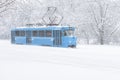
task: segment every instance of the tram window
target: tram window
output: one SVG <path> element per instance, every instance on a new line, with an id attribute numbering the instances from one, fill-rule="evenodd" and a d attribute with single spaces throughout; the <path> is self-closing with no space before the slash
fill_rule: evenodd
<path id="1" fill-rule="evenodd" d="M 33 31 L 33 36 L 36 37 L 38 36 L 38 31 Z"/>
<path id="2" fill-rule="evenodd" d="M 46 31 L 46 37 L 51 37 L 52 35 L 52 31 Z"/>
<path id="3" fill-rule="evenodd" d="M 67 36 L 67 32 L 65 30 L 64 32 L 64 36 Z"/>
<path id="4" fill-rule="evenodd" d="M 40 37 L 44 37 L 44 31 L 39 31 L 39 35 Z"/>
<path id="5" fill-rule="evenodd" d="M 74 31 L 72 30 L 67 30 L 65 31 L 64 32 L 64 36 L 73 36 L 74 35 Z"/>
<path id="6" fill-rule="evenodd" d="M 21 35 L 19 36 L 25 36 L 25 31 L 20 31 Z"/>
<path id="7" fill-rule="evenodd" d="M 15 31 L 15 36 L 20 36 L 20 31 Z"/>

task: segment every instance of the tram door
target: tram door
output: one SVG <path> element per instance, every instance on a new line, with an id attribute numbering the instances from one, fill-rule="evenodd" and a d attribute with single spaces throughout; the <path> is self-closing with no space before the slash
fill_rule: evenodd
<path id="1" fill-rule="evenodd" d="M 54 46 L 61 46 L 62 44 L 62 35 L 60 30 L 54 30 L 53 33 L 54 40 L 53 43 Z"/>
<path id="2" fill-rule="evenodd" d="M 26 31 L 26 44 L 31 44 L 32 40 L 31 39 L 31 31 Z"/>

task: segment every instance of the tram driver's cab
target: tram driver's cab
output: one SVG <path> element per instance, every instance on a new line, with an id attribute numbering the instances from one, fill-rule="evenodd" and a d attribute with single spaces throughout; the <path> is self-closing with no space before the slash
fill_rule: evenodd
<path id="1" fill-rule="evenodd" d="M 73 28 L 69 28 L 71 29 L 66 29 L 63 31 L 63 35 L 62 40 L 64 46 L 67 47 L 76 47 L 76 39 L 77 39 L 74 34 L 75 30 L 74 32 L 75 29 Z"/>

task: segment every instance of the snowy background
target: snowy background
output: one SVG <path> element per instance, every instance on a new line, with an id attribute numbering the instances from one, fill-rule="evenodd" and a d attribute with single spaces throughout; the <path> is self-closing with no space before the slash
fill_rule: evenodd
<path id="1" fill-rule="evenodd" d="M 42 18 L 46 12 L 48 7 L 56 7 L 57 9 L 57 13 L 58 15 L 63 17 L 63 19 L 60 25 L 67 25 L 74 26 L 76 29 L 75 33 L 78 39 L 77 43 L 78 42 L 80 44 L 103 44 L 116 45 L 120 45 L 120 32 L 119 28 L 120 24 L 120 1 L 118 0 L 50 0 L 52 1 L 46 0 L 0 0 L 0 39 L 10 39 L 10 29 L 13 27 L 21 27 L 26 25 L 27 24 L 35 24 L 37 23 L 44 24 Z"/>
<path id="2" fill-rule="evenodd" d="M 120 29 L 119 31 L 120 23 L 120 1 L 118 0 L 0 0 L 0 39 L 8 39 L 6 40 L 0 40 L 0 80 L 120 80 Z M 43 24 L 42 18 L 45 13 L 46 13 L 47 9 L 47 7 L 51 7 L 50 6 L 56 7 L 57 9 L 58 14 L 64 17 L 64 18 L 60 25 L 68 25 L 76 27 L 75 36 L 77 36 L 77 44 L 78 42 L 77 48 L 71 49 L 73 48 L 56 48 L 39 46 L 25 45 L 15 45 L 10 43 L 10 29 L 14 27 L 19 27 L 24 26 L 27 24 L 34 24 L 38 23 Z M 87 44 L 92 44 L 90 45 L 85 45 Z"/>
<path id="3" fill-rule="evenodd" d="M 18 45 L 14 45 L 9 42 L 11 41 L 6 40 L 2 41 L 1 39 L 0 44 L 0 80 L 120 80 L 120 50 L 119 46 L 98 46 L 94 45 L 84 46 L 77 46 L 77 48 L 76 49 L 66 48 L 60 48 L 44 47 L 38 46 Z"/>

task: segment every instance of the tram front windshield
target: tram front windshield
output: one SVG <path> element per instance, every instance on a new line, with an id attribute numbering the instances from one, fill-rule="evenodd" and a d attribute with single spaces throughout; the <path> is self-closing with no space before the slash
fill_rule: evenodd
<path id="1" fill-rule="evenodd" d="M 74 30 L 67 30 L 65 31 L 64 32 L 64 36 L 74 36 Z"/>

